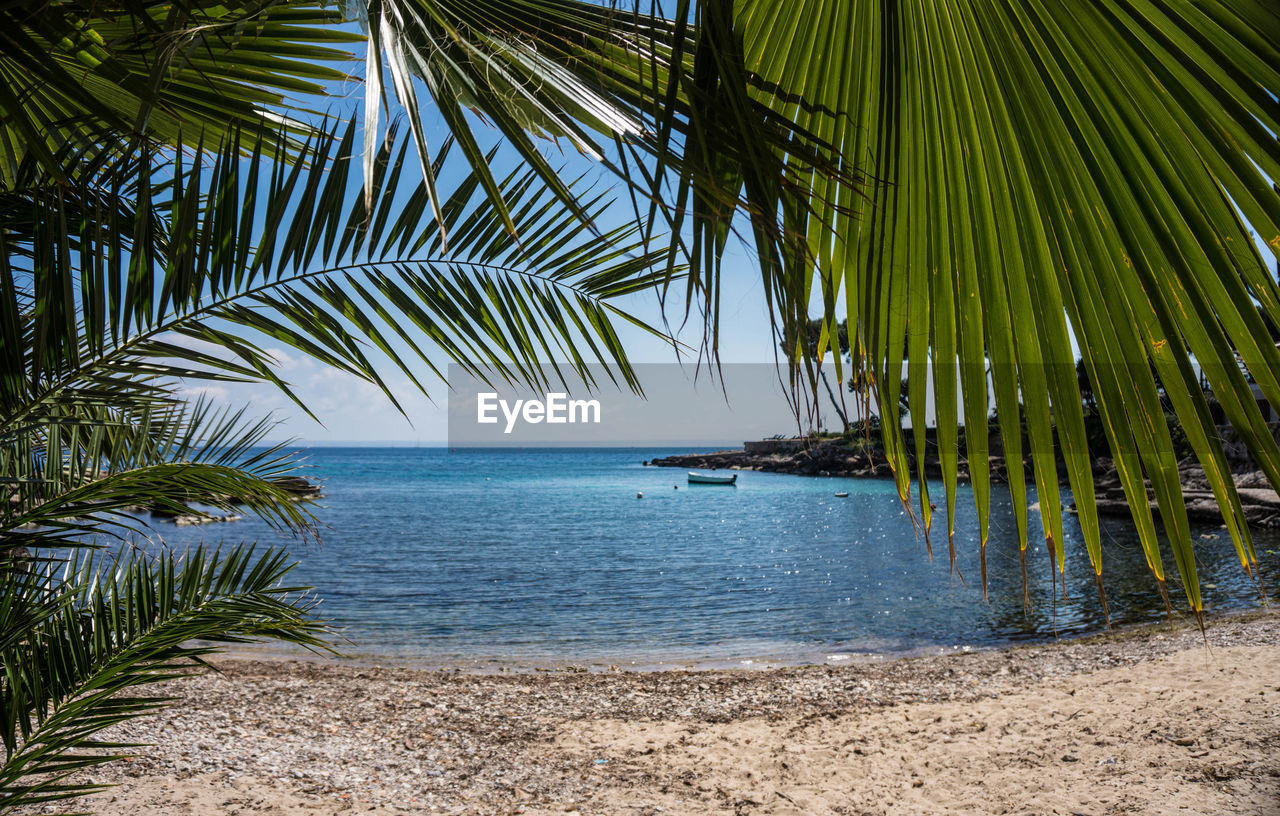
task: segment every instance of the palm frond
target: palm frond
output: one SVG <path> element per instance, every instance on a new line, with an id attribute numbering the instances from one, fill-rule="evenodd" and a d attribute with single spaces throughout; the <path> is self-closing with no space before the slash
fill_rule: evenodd
<path id="1" fill-rule="evenodd" d="M 295 455 L 283 443 L 267 444 L 264 439 L 278 426 L 270 420 L 247 420 L 245 410 L 215 409 L 207 402 L 154 404 L 154 396 L 114 390 L 101 402 L 76 390 L 27 414 L 23 422 L 0 428 L 0 480 L 7 500 L 0 505 L 1 552 L 24 549 L 91 546 L 91 535 L 122 536 L 146 531 L 145 513 L 202 514 L 194 505 L 255 515 L 280 529 L 307 536 L 315 531 L 314 517 L 283 480 L 299 466 Z"/>
<path id="2" fill-rule="evenodd" d="M 619 319 L 654 331 L 613 302 L 668 281 L 664 250 L 645 251 L 633 227 L 597 233 L 554 205 L 554 196 L 534 184 L 532 172 L 512 172 L 500 186 L 521 226 L 522 241 L 514 240 L 489 206 L 476 173 L 466 174 L 445 200 L 442 222 L 432 215 L 426 185 L 404 173 L 407 142 L 395 138 L 384 145 L 368 185 L 374 206 L 366 210 L 352 156 L 354 126 L 304 145 L 295 164 L 272 163 L 257 142 L 246 160 L 236 139 L 222 146 L 213 165 L 177 162 L 171 174 L 140 158 L 126 178 L 134 192 L 127 216 L 134 229 L 124 236 L 125 217 L 106 207 L 90 219 L 83 204 L 113 185 L 92 179 L 93 188 L 39 199 L 50 211 L 25 235 L 14 221 L 0 240 L 9 250 L 0 275 L 0 303 L 31 338 L 22 361 L 10 356 L 9 394 L 1 394 L 0 419 L 11 423 L 70 388 L 95 384 L 106 392 L 142 370 L 148 377 L 262 379 L 285 387 L 263 342 L 283 343 L 389 391 L 379 370 L 379 354 L 420 386 L 413 359 L 436 371 L 430 345 L 464 366 L 494 365 L 505 377 L 539 383 L 546 364 L 565 358 L 580 373 L 592 362 L 616 363 L 630 386 L 637 386 L 613 324 Z M 579 187 L 584 206 L 597 216 L 609 203 Z M 44 228 L 44 224 L 66 223 L 79 212 L 77 229 Z M 227 353 L 212 356 L 191 340 L 212 343 Z M 434 162 L 444 167 L 450 151 L 446 144 Z M 447 228 L 455 236 L 446 248 L 443 235 Z"/>
<path id="3" fill-rule="evenodd" d="M 108 160 L 136 139 L 176 145 L 185 135 L 202 134 L 218 141 L 233 129 L 275 134 L 285 122 L 294 137 L 311 131 L 298 98 L 323 98 L 328 86 L 347 77 L 338 67 L 354 58 L 349 46 L 357 37 L 339 27 L 339 11 L 322 3 L 234 0 L 230 2 L 88 2 L 53 0 L 36 4 L 5 4 L 0 10 L 0 103 L 4 124 L 0 131 L 0 182 L 9 185 L 26 159 L 36 160 L 52 178 L 65 178 L 70 170 L 59 157 L 68 145 Z"/>
<path id="4" fill-rule="evenodd" d="M 983 420 L 991 409 L 986 371 L 989 362 L 1023 548 L 1027 546 L 1026 486 L 1019 460 L 1032 456 L 1047 549 L 1059 571 L 1064 565 L 1056 456 L 1065 460 L 1092 566 L 1101 583 L 1103 557 L 1071 345 L 1074 337 L 1093 380 L 1109 443 L 1154 576 L 1163 588 L 1166 556 L 1172 555 L 1193 611 L 1202 608 L 1193 549 L 1157 376 L 1215 491 L 1245 570 L 1257 562 L 1197 376 L 1202 370 L 1224 410 L 1274 484 L 1280 484 L 1280 453 L 1250 393 L 1246 371 L 1271 403 L 1280 405 L 1280 354 L 1268 339 L 1256 304 L 1274 320 L 1280 307 L 1277 286 L 1253 238 L 1280 236 L 1280 197 L 1271 181 L 1279 177 L 1280 10 L 1244 0 L 1206 4 L 1167 0 L 1100 0 L 1088 3 L 994 3 L 977 0 L 901 3 L 753 0 L 737 4 L 733 23 L 744 39 L 746 68 L 779 93 L 760 97 L 854 161 L 874 183 L 856 192 L 816 177 L 811 196 L 833 205 L 807 226 L 824 312 L 832 324 L 837 298 L 843 295 L 850 337 L 884 416 L 893 416 L 905 362 L 913 415 L 925 416 L 923 380 L 930 377 L 937 406 L 964 405 L 977 505 L 984 529 L 990 505 Z M 909 492 L 908 439 L 892 426 L 886 438 L 904 501 Z M 955 414 L 938 417 L 938 444 L 947 463 L 959 456 Z M 1170 549 L 1160 547 L 1148 500 L 1158 503 Z M 946 482 L 947 533 L 952 533 L 956 487 Z M 930 523 L 930 503 L 920 482 L 920 514 Z M 923 461 L 923 434 L 914 443 Z"/>
<path id="5" fill-rule="evenodd" d="M 437 118 L 446 124 L 510 234 L 521 236 L 466 113 L 468 108 L 493 125 L 560 205 L 588 224 L 593 218 L 534 142 L 539 135 L 560 141 L 609 168 L 630 192 L 634 216 L 647 241 L 668 250 L 668 273 L 688 264 L 684 310 L 700 309 L 714 344 L 720 265 L 738 214 L 745 214 L 760 258 L 766 291 L 782 325 L 802 318 L 803 298 L 796 298 L 806 273 L 802 223 L 813 214 L 808 196 L 816 172 L 836 186 L 854 189 L 859 181 L 830 143 L 783 110 L 765 104 L 752 90 L 766 86 L 743 65 L 741 32 L 732 26 L 733 2 L 679 0 L 664 18 L 660 4 L 620 7 L 576 0 L 524 0 L 518 3 L 460 4 L 444 0 L 374 0 L 350 4 L 368 35 L 364 151 L 366 176 L 371 175 L 379 138 L 379 112 L 389 91 L 407 111 L 422 166 L 429 167 L 425 127 Z M 438 208 L 446 196 L 436 193 L 430 172 L 426 180 L 431 205 Z M 427 107 L 419 98 L 419 82 L 434 103 Z"/>
<path id="6" fill-rule="evenodd" d="M 218 645 L 267 638 L 321 650 L 323 627 L 310 616 L 315 603 L 303 589 L 282 584 L 291 563 L 284 552 L 238 547 L 224 553 L 195 552 L 183 559 L 171 553 L 153 560 L 136 554 L 114 563 L 103 556 L 83 555 L 66 564 L 63 579 L 46 583 L 42 592 L 53 595 L 52 611 L 36 626 L 12 616 L 21 604 L 0 604 L 0 735 L 7 755 L 0 771 L 0 809 L 60 801 L 92 791 L 96 786 L 69 779 L 75 771 L 119 758 L 126 745 L 97 739 L 95 735 L 112 725 L 153 712 L 168 702 L 163 696 L 135 696 L 130 690 L 187 675 Z M 18 570 L 0 568 L 0 597 L 43 601 Z M 4 637 L 11 632 L 23 633 L 22 638 Z"/>

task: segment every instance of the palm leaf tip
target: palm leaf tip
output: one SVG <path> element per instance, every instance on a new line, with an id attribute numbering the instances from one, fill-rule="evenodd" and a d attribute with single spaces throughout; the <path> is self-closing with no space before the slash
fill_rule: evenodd
<path id="1" fill-rule="evenodd" d="M 31 637 L 6 641 L 0 653 L 7 671 L 0 685 L 6 759 L 0 771 L 0 792 L 7 807 L 25 806 L 77 797 L 102 786 L 72 781 L 71 772 L 117 758 L 124 744 L 99 740 L 96 735 L 115 724 L 153 712 L 172 701 L 164 696 L 136 696 L 133 690 L 187 675 L 219 643 L 245 643 L 265 637 L 325 652 L 326 628 L 311 617 L 315 603 L 306 590 L 283 585 L 293 562 L 285 552 L 239 547 L 212 553 L 196 551 L 184 559 L 168 553 L 155 559 L 135 554 L 115 563 L 100 555 L 76 556 L 68 565 L 65 581 L 45 584 L 40 591 L 54 596 L 38 625 L 24 624 Z M 31 589 L 13 570 L 0 571 L 6 598 L 32 602 Z M 0 631 L 9 631 L 20 602 L 0 606 Z"/>

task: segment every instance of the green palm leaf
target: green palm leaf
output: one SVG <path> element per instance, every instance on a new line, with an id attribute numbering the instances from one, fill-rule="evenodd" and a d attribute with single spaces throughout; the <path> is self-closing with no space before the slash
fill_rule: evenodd
<path id="1" fill-rule="evenodd" d="M 996 404 L 1010 461 L 1021 459 L 1021 428 L 1028 433 L 1048 549 L 1060 571 L 1064 562 L 1055 459 L 1060 450 L 1068 470 L 1093 568 L 1101 579 L 1103 560 L 1071 349 L 1074 336 L 1098 391 L 1098 405 L 1153 573 L 1163 587 L 1165 556 L 1172 555 L 1193 611 L 1201 608 L 1194 558 L 1167 425 L 1153 378 L 1158 373 L 1217 495 L 1246 570 L 1256 563 L 1251 541 L 1195 375 L 1199 368 L 1273 483 L 1280 483 L 1280 454 L 1250 394 L 1242 367 L 1276 404 L 1280 361 L 1253 304 L 1275 319 L 1278 289 L 1250 233 L 1280 237 L 1280 199 L 1271 182 L 1279 175 L 1280 11 L 1254 2 L 1191 3 L 1174 0 L 1009 3 L 974 0 L 899 3 L 738 2 L 731 25 L 745 43 L 745 68 L 759 77 L 755 96 L 833 145 L 875 183 L 858 192 L 816 179 L 809 195 L 831 206 L 809 222 L 808 237 L 828 318 L 843 294 L 851 339 L 885 416 L 892 416 L 905 346 L 913 414 L 924 416 L 922 379 L 930 376 L 940 404 L 963 403 L 971 431 L 989 409 L 984 358 L 990 358 Z M 1008 469 L 1024 548 L 1028 545 L 1023 478 L 1017 465 Z M 887 443 L 906 499 L 907 442 L 891 429 Z M 946 461 L 956 461 L 958 440 L 952 416 L 939 415 L 939 443 Z M 973 483 L 984 530 L 990 491 L 979 469 Z M 1158 545 L 1148 495 L 1158 502 L 1170 549 Z M 986 462 L 981 430 L 967 435 L 969 462 Z M 955 482 L 946 481 L 948 517 L 955 502 Z"/>
<path id="2" fill-rule="evenodd" d="M 804 195 L 817 171 L 834 186 L 852 188 L 854 179 L 830 145 L 784 111 L 770 107 L 748 91 L 761 82 L 743 66 L 740 36 L 720 23 L 732 17 L 731 2 L 676 3 L 669 20 L 637 4 L 627 10 L 580 0 L 547 0 L 478 4 L 430 0 L 374 0 L 349 4 L 368 35 L 364 147 L 365 176 L 371 176 L 379 137 L 378 116 L 388 89 L 406 110 L 422 166 L 430 168 L 425 133 L 429 124 L 444 121 L 508 233 L 522 235 L 490 170 L 466 109 L 474 110 L 514 148 L 561 206 L 588 224 L 595 218 L 539 151 L 533 139 L 542 135 L 566 144 L 610 169 L 630 192 L 634 216 L 647 241 L 668 250 L 668 274 L 688 264 L 685 310 L 700 309 L 712 338 L 718 304 L 718 269 L 737 215 L 745 214 L 760 255 L 769 302 L 783 324 L 802 320 L 804 299 L 797 297 L 807 273 L 798 229 L 813 211 Z M 429 172 L 426 181 L 433 208 L 443 201 Z M 433 105 L 423 105 L 420 89 L 425 88 Z"/>
<path id="3" fill-rule="evenodd" d="M 94 735 L 116 723 L 153 712 L 167 703 L 164 697 L 132 695 L 132 689 L 187 675 L 218 645 L 270 638 L 322 650 L 322 626 L 309 617 L 315 602 L 301 589 L 281 583 L 291 565 L 285 553 L 241 547 L 208 555 L 199 550 L 182 559 L 171 554 L 152 560 L 134 555 L 114 563 L 103 557 L 83 556 L 66 565 L 65 580 L 32 580 L 28 570 L 4 567 L 0 577 L 0 629 L 0 735 L 5 747 L 5 761 L 0 770 L 0 810 L 58 801 L 94 791 L 101 787 L 68 779 L 75 771 L 119 758 L 128 745 L 98 740 Z M 17 614 L 25 608 L 16 599 L 45 605 L 35 624 Z"/>
<path id="4" fill-rule="evenodd" d="M 637 386 L 613 324 L 619 320 L 649 328 L 613 302 L 668 281 L 665 250 L 645 250 L 633 227 L 596 232 L 554 205 L 554 195 L 532 183 L 533 173 L 512 173 L 499 182 L 524 239 L 515 241 L 489 206 L 476 174 L 464 174 L 436 219 L 425 184 L 402 173 L 407 142 L 392 139 L 383 146 L 368 184 L 374 208 L 367 209 L 351 159 L 355 128 L 347 126 L 342 135 L 310 140 L 290 167 L 266 158 L 272 152 L 255 143 L 247 160 L 235 138 L 220 147 L 217 162 L 153 169 L 148 155 L 50 195 L 38 187 L 16 189 L 9 196 L 49 211 L 26 232 L 27 215 L 9 220 L 1 295 L 31 341 L 24 359 L 10 359 L 10 392 L 0 418 L 13 423 L 70 388 L 81 390 L 92 380 L 106 392 L 142 370 L 150 377 L 262 379 L 284 386 L 261 342 L 283 343 L 386 389 L 378 363 L 385 359 L 417 383 L 414 360 L 439 368 L 422 338 L 464 366 L 493 365 L 506 377 L 536 382 L 545 376 L 541 365 L 568 356 L 570 366 L 582 372 L 590 362 L 616 363 L 630 386 Z M 135 204 L 120 209 L 101 206 L 102 190 L 128 189 Z M 579 190 L 593 219 L 607 208 L 608 200 Z M 227 353 L 212 356 L 190 341 L 213 342 Z M 78 229 L 64 231 L 44 226 L 78 220 Z M 434 162 L 446 165 L 448 144 Z"/>
<path id="5" fill-rule="evenodd" d="M 294 135 L 310 132 L 308 112 L 297 104 L 298 97 L 323 97 L 327 85 L 346 79 L 338 66 L 353 59 L 349 44 L 358 38 L 336 26 L 342 17 L 325 3 L 247 1 L 83 3 L 67 0 L 40 3 L 7 3 L 0 5 L 0 101 L 4 124 L 0 131 L 0 182 L 12 183 L 24 161 L 32 157 L 53 177 L 63 177 L 68 170 L 57 157 L 67 145 L 110 156 L 138 137 L 175 145 L 186 134 L 201 134 L 219 141 L 235 128 L 275 134 L 285 116 Z"/>
<path id="6" fill-rule="evenodd" d="M 273 421 L 246 421 L 244 410 L 214 409 L 205 402 L 156 404 L 150 392 L 140 396 L 116 389 L 98 398 L 78 391 L 28 414 L 23 423 L 0 429 L 0 482 L 7 490 L 8 501 L 0 506 L 0 554 L 54 546 L 90 546 L 92 534 L 119 537 L 147 529 L 141 515 L 147 511 L 201 515 L 191 504 L 256 515 L 279 529 L 305 535 L 314 533 L 315 519 L 289 488 L 285 477 L 297 471 L 298 461 L 284 444 L 263 441 L 278 426 Z M 132 398 L 141 406 L 133 410 L 119 407 Z"/>

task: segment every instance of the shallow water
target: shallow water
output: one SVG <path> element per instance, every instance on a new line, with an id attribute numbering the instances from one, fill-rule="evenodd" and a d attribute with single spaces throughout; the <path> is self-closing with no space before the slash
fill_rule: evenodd
<path id="1" fill-rule="evenodd" d="M 935 535 L 932 563 L 889 481 L 804 477 L 743 471 L 736 487 L 688 486 L 682 470 L 642 467 L 641 462 L 674 450 L 496 450 L 452 452 L 436 448 L 312 448 L 308 477 L 324 480 L 325 495 L 318 512 L 326 527 L 321 544 L 290 545 L 300 560 L 294 579 L 318 588 L 323 612 L 347 636 L 346 653 L 434 664 L 619 662 L 648 665 L 693 661 L 703 665 L 825 661 L 987 646 L 1102 628 L 1103 616 L 1075 518 L 1067 514 L 1067 595 L 1056 598 L 1043 543 L 1028 551 L 1031 607 L 1024 610 L 1020 564 L 1008 493 L 995 487 L 988 552 L 989 602 L 984 603 L 980 586 L 976 514 L 970 489 L 962 488 L 958 502 L 956 546 L 960 579 L 949 571 L 945 536 Z M 1104 573 L 1113 622 L 1135 622 L 1163 617 L 1165 611 L 1129 522 L 1104 519 Z M 1243 573 L 1224 530 L 1195 528 L 1207 608 L 1228 609 L 1257 606 L 1257 590 Z M 172 546 L 242 540 L 281 541 L 265 524 L 250 519 L 235 524 L 180 528 L 161 523 L 154 529 Z M 1270 533 L 1257 539 L 1265 584 L 1273 587 L 1280 572 L 1280 537 Z M 1186 603 L 1175 577 L 1169 587 L 1175 607 Z M 1033 511 L 1031 541 L 1043 541 Z M 1166 549 L 1166 571 L 1176 574 Z"/>

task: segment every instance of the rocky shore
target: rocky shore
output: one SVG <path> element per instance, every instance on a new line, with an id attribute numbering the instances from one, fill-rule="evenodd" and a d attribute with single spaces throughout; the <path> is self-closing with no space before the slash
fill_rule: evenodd
<path id="1" fill-rule="evenodd" d="M 736 449 L 661 457 L 645 463 L 652 466 L 700 470 L 725 469 L 782 473 L 811 476 L 859 478 L 892 478 L 892 469 L 882 450 L 875 448 L 851 448 L 835 440 L 767 440 Z M 1263 472 L 1244 466 L 1233 476 L 1246 518 L 1253 527 L 1261 529 L 1280 529 L 1280 497 L 1268 482 Z M 1196 523 L 1222 524 L 1223 518 L 1201 467 L 1192 461 L 1185 461 L 1178 466 L 1189 519 Z M 1127 517 L 1130 513 L 1129 505 L 1111 460 L 1100 457 L 1094 464 L 1095 491 L 1100 513 Z M 992 481 L 1004 482 L 1008 465 L 1003 457 L 992 457 L 990 466 Z M 941 465 L 937 459 L 926 459 L 924 470 L 930 479 L 941 478 Z M 967 462 L 959 463 L 959 475 L 962 482 L 968 479 Z M 1023 464 L 1028 478 L 1032 477 L 1029 460 Z M 1152 499 L 1150 508 L 1158 514 L 1157 504 Z M 1066 485 L 1065 470 L 1059 476 Z"/>
<path id="2" fill-rule="evenodd" d="M 725 469 L 772 472 L 812 476 L 831 476 L 861 478 L 891 478 L 892 470 L 887 458 L 880 448 L 857 449 L 848 447 L 836 441 L 769 440 L 761 443 L 748 443 L 744 448 L 702 453 L 675 455 L 654 459 L 645 463 L 652 466 L 697 469 Z M 992 475 L 997 482 L 1004 479 L 1004 459 L 992 458 Z M 930 478 L 941 475 L 940 464 L 937 460 L 928 460 L 925 469 Z M 960 477 L 967 481 L 967 467 L 961 462 Z"/>
<path id="3" fill-rule="evenodd" d="M 192 507 L 186 507 L 185 512 L 173 508 L 138 506 L 125 508 L 136 514 L 148 513 L 153 519 L 170 522 L 178 526 L 193 526 L 216 523 L 228 523 L 242 520 L 243 516 L 235 513 L 221 514 L 198 511 Z M 286 476 L 274 480 L 277 486 L 288 495 L 288 500 L 294 502 L 314 501 L 323 498 L 322 487 L 302 477 L 294 476 Z M 229 501 L 228 497 L 223 497 L 223 501 Z"/>
<path id="4" fill-rule="evenodd" d="M 1258 529 L 1280 529 L 1280 497 L 1267 480 L 1265 473 L 1253 470 L 1232 474 L 1244 513 L 1251 527 Z M 1183 463 L 1179 466 L 1180 481 L 1189 519 L 1193 522 L 1218 525 L 1223 522 L 1221 510 L 1202 469 L 1197 464 Z M 1129 504 L 1114 469 L 1107 462 L 1105 467 L 1095 469 L 1095 489 L 1099 513 L 1129 516 Z M 1148 505 L 1158 518 L 1159 508 L 1153 499 Z"/>
<path id="5" fill-rule="evenodd" d="M 1273 814 L 1280 800 L 1280 615 L 1263 612 L 1209 621 L 1204 637 L 1191 620 L 1039 646 L 909 659 L 752 671 L 475 674 L 316 662 L 215 660 L 217 671 L 166 685 L 177 704 L 158 717 L 117 726 L 109 736 L 124 742 L 153 743 L 133 760 L 84 771 L 95 780 L 118 785 L 84 803 L 101 816 L 176 816 L 180 814 L 608 814 L 799 814 L 829 816 L 856 814 L 1124 813 Z"/>

